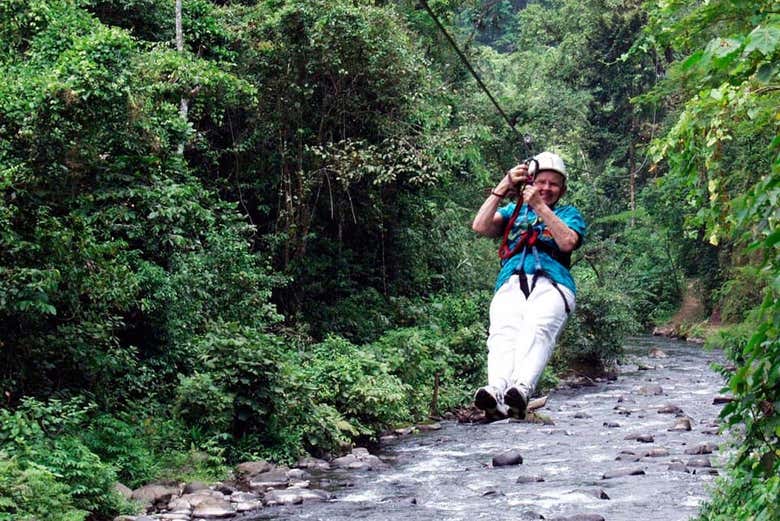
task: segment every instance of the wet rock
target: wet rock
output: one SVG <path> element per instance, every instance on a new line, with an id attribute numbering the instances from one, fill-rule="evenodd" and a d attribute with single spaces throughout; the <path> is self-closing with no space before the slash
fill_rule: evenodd
<path id="1" fill-rule="evenodd" d="M 265 494 L 265 501 L 268 506 L 279 505 L 283 505 L 300 504 L 309 501 L 326 501 L 331 498 L 330 494 L 322 490 L 300 489 L 285 489 L 281 490 L 272 490 Z"/>
<path id="2" fill-rule="evenodd" d="M 583 412 L 579 412 L 574 415 L 574 418 L 579 419 L 587 419 L 591 418 L 591 415 L 588 414 Z"/>
<path id="3" fill-rule="evenodd" d="M 352 450 L 352 453 L 342 457 L 334 459 L 332 463 L 335 467 L 346 469 L 364 471 L 378 470 L 386 467 L 385 463 L 379 458 L 369 453 L 367 448 L 357 447 Z"/>
<path id="4" fill-rule="evenodd" d="M 655 347 L 649 350 L 648 355 L 649 357 L 658 359 L 663 358 L 667 358 L 668 356 L 664 351 L 659 348 Z"/>
<path id="5" fill-rule="evenodd" d="M 603 480 L 612 479 L 622 477 L 630 476 L 645 475 L 645 470 L 641 469 L 620 469 L 604 473 L 602 477 Z"/>
<path id="6" fill-rule="evenodd" d="M 669 451 L 664 448 L 657 447 L 649 450 L 643 455 L 646 457 L 656 458 L 657 457 L 665 457 L 670 455 Z"/>
<path id="7" fill-rule="evenodd" d="M 712 467 L 712 464 L 709 458 L 705 456 L 701 456 L 703 457 L 692 458 L 688 460 L 687 465 L 689 467 Z"/>
<path id="8" fill-rule="evenodd" d="M 714 397 L 713 402 L 714 405 L 720 405 L 729 403 L 733 401 L 734 399 L 733 397 L 720 395 Z"/>
<path id="9" fill-rule="evenodd" d="M 235 516 L 236 511 L 235 506 L 228 501 L 215 497 L 207 497 L 192 509 L 192 517 L 207 519 L 216 519 Z"/>
<path id="10" fill-rule="evenodd" d="M 647 386 L 642 386 L 638 388 L 637 393 L 641 395 L 648 396 L 656 396 L 664 394 L 663 388 L 659 385 L 645 385 Z"/>
<path id="11" fill-rule="evenodd" d="M 235 492 L 235 488 L 225 483 L 219 483 L 214 486 L 214 490 L 219 492 L 227 496 L 229 496 Z"/>
<path id="12" fill-rule="evenodd" d="M 687 468 L 685 464 L 681 462 L 674 462 L 669 464 L 667 468 L 667 470 L 674 472 L 680 472 L 691 473 L 691 470 Z"/>
<path id="13" fill-rule="evenodd" d="M 647 434 L 630 434 L 624 437 L 625 440 L 634 440 L 643 443 L 652 443 L 655 441 L 653 435 Z"/>
<path id="14" fill-rule="evenodd" d="M 141 487 L 133 491 L 131 497 L 132 500 L 140 502 L 144 506 L 149 507 L 159 503 L 166 503 L 174 496 L 176 496 L 180 493 L 178 487 L 173 487 L 164 485 L 150 484 Z"/>
<path id="15" fill-rule="evenodd" d="M 604 427 L 611 428 L 619 428 L 620 426 L 620 424 L 616 422 L 604 422 L 603 425 Z"/>
<path id="16" fill-rule="evenodd" d="M 595 497 L 595 498 L 603 500 L 608 500 L 610 499 L 608 495 L 603 488 L 596 487 L 594 488 L 588 488 L 580 489 L 573 491 L 575 492 Z"/>
<path id="17" fill-rule="evenodd" d="M 269 489 L 276 488 L 286 487 L 290 480 L 287 474 L 288 469 L 285 467 L 280 467 L 253 476 L 249 482 L 249 487 L 254 490 L 264 491 Z"/>
<path id="18" fill-rule="evenodd" d="M 515 450 L 510 450 L 498 455 L 497 455 L 492 458 L 492 463 L 494 467 L 518 465 L 523 463 L 523 458 L 519 451 Z"/>
<path id="19" fill-rule="evenodd" d="M 269 472 L 275 468 L 274 464 L 261 460 L 256 461 L 246 462 L 241 463 L 235 467 L 235 474 L 237 479 L 240 480 L 250 481 L 256 475 Z"/>
<path id="20" fill-rule="evenodd" d="M 636 462 L 640 461 L 643 456 L 642 454 L 638 454 L 632 451 L 621 451 L 621 453 L 616 457 L 616 461 L 621 461 Z"/>
<path id="21" fill-rule="evenodd" d="M 330 463 L 322 459 L 315 458 L 311 457 L 305 457 L 298 460 L 296 468 L 307 469 L 326 470 L 330 469 Z"/>
<path id="22" fill-rule="evenodd" d="M 572 516 L 551 518 L 551 521 L 605 521 L 604 517 L 598 514 L 577 514 Z"/>
<path id="23" fill-rule="evenodd" d="M 485 491 L 481 494 L 482 497 L 497 496 L 505 496 L 505 494 L 499 489 L 492 488 Z"/>
<path id="24" fill-rule="evenodd" d="M 182 494 L 190 494 L 202 490 L 209 490 L 209 485 L 203 482 L 199 481 L 195 481 L 185 485 Z"/>
<path id="25" fill-rule="evenodd" d="M 658 409 L 658 414 L 679 414 L 683 412 L 681 408 L 675 405 L 671 404 L 667 404 L 662 406 Z"/>
<path id="26" fill-rule="evenodd" d="M 669 429 L 669 431 L 691 431 L 692 429 L 690 418 L 684 417 L 679 419 L 675 422 L 674 426 Z"/>
<path id="27" fill-rule="evenodd" d="M 541 476 L 533 476 L 521 475 L 516 479 L 516 483 L 520 484 L 544 482 L 544 478 Z"/>
<path id="28" fill-rule="evenodd" d="M 414 431 L 415 427 L 413 426 L 410 426 L 402 428 L 398 428 L 393 431 L 394 434 L 398 436 L 405 436 L 410 434 Z"/>
<path id="29" fill-rule="evenodd" d="M 711 475 L 718 476 L 719 474 L 718 470 L 717 470 L 713 468 L 697 468 L 699 469 L 694 469 L 693 474 L 700 475 Z"/>
<path id="30" fill-rule="evenodd" d="M 424 432 L 437 431 L 442 429 L 442 427 L 440 423 L 432 423 L 428 424 L 422 424 L 418 425 L 418 429 L 422 432 Z"/>
<path id="31" fill-rule="evenodd" d="M 718 445 L 710 442 L 700 444 L 694 447 L 686 449 L 684 452 L 687 455 L 700 455 L 711 454 L 718 449 Z"/>
<path id="32" fill-rule="evenodd" d="M 525 511 L 520 514 L 520 520 L 523 521 L 541 520 L 545 519 L 544 516 L 536 512 L 532 511 Z"/>

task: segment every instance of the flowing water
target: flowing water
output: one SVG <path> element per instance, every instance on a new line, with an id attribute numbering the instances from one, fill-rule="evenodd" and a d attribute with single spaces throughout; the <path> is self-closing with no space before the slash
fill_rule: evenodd
<path id="1" fill-rule="evenodd" d="M 554 426 L 506 421 L 487 424 L 442 423 L 442 429 L 399 438 L 384 444 L 378 455 L 389 464 L 384 470 L 356 473 L 327 474 L 333 501 L 265 509 L 243 519 L 314 520 L 458 520 L 553 519 L 585 514 L 599 515 L 608 521 L 674 521 L 691 519 L 696 513 L 726 456 L 722 451 L 707 455 L 691 455 L 692 450 L 704 444 L 717 445 L 726 441 L 717 433 L 716 422 L 722 406 L 712 403 L 723 387 L 724 379 L 709 367 L 722 356 L 688 343 L 653 337 L 631 338 L 626 348 L 626 360 L 616 381 L 601 381 L 592 386 L 553 391 L 542 413 L 554 420 Z M 521 452 L 524 462 L 518 466 L 493 467 L 492 458 L 511 449 Z M 669 430 L 685 417 L 690 418 L 691 431 Z M 682 412 L 661 414 L 658 409 L 666 405 L 676 405 Z M 668 358 L 653 358 L 647 355 L 652 348 L 660 348 Z M 629 470 L 638 473 L 604 479 L 607 474 Z"/>

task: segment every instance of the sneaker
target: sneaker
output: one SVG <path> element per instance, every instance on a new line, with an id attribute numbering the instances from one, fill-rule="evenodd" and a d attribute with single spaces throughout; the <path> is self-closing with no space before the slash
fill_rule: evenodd
<path id="1" fill-rule="evenodd" d="M 497 388 L 493 386 L 486 386 L 477 390 L 475 394 L 474 401 L 475 406 L 485 412 L 486 419 L 501 419 L 507 416 L 507 408 L 503 401 L 503 397 L 501 391 Z"/>
<path id="2" fill-rule="evenodd" d="M 504 394 L 503 398 L 508 410 L 508 415 L 513 418 L 520 419 L 525 419 L 528 402 L 528 400 L 526 392 L 515 386 L 511 386 Z"/>

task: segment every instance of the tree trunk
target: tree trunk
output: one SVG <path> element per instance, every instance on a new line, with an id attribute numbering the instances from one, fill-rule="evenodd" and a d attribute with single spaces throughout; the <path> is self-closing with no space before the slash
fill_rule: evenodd
<path id="1" fill-rule="evenodd" d="M 184 49 L 183 31 L 182 22 L 182 0 L 176 0 L 175 5 L 175 21 L 176 43 L 176 48 L 179 53 L 183 53 Z M 188 98 L 183 96 L 180 101 L 179 113 L 183 120 L 187 121 L 188 115 Z M 184 147 L 184 139 L 178 145 L 177 152 L 179 155 L 183 155 Z"/>

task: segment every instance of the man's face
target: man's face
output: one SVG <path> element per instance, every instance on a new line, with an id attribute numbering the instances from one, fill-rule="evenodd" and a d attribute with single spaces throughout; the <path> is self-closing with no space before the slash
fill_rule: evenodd
<path id="1" fill-rule="evenodd" d="M 554 171 L 548 170 L 543 170 L 537 174 L 534 182 L 534 186 L 537 190 L 544 202 L 551 207 L 561 198 L 565 191 L 564 179 L 562 175 Z"/>

